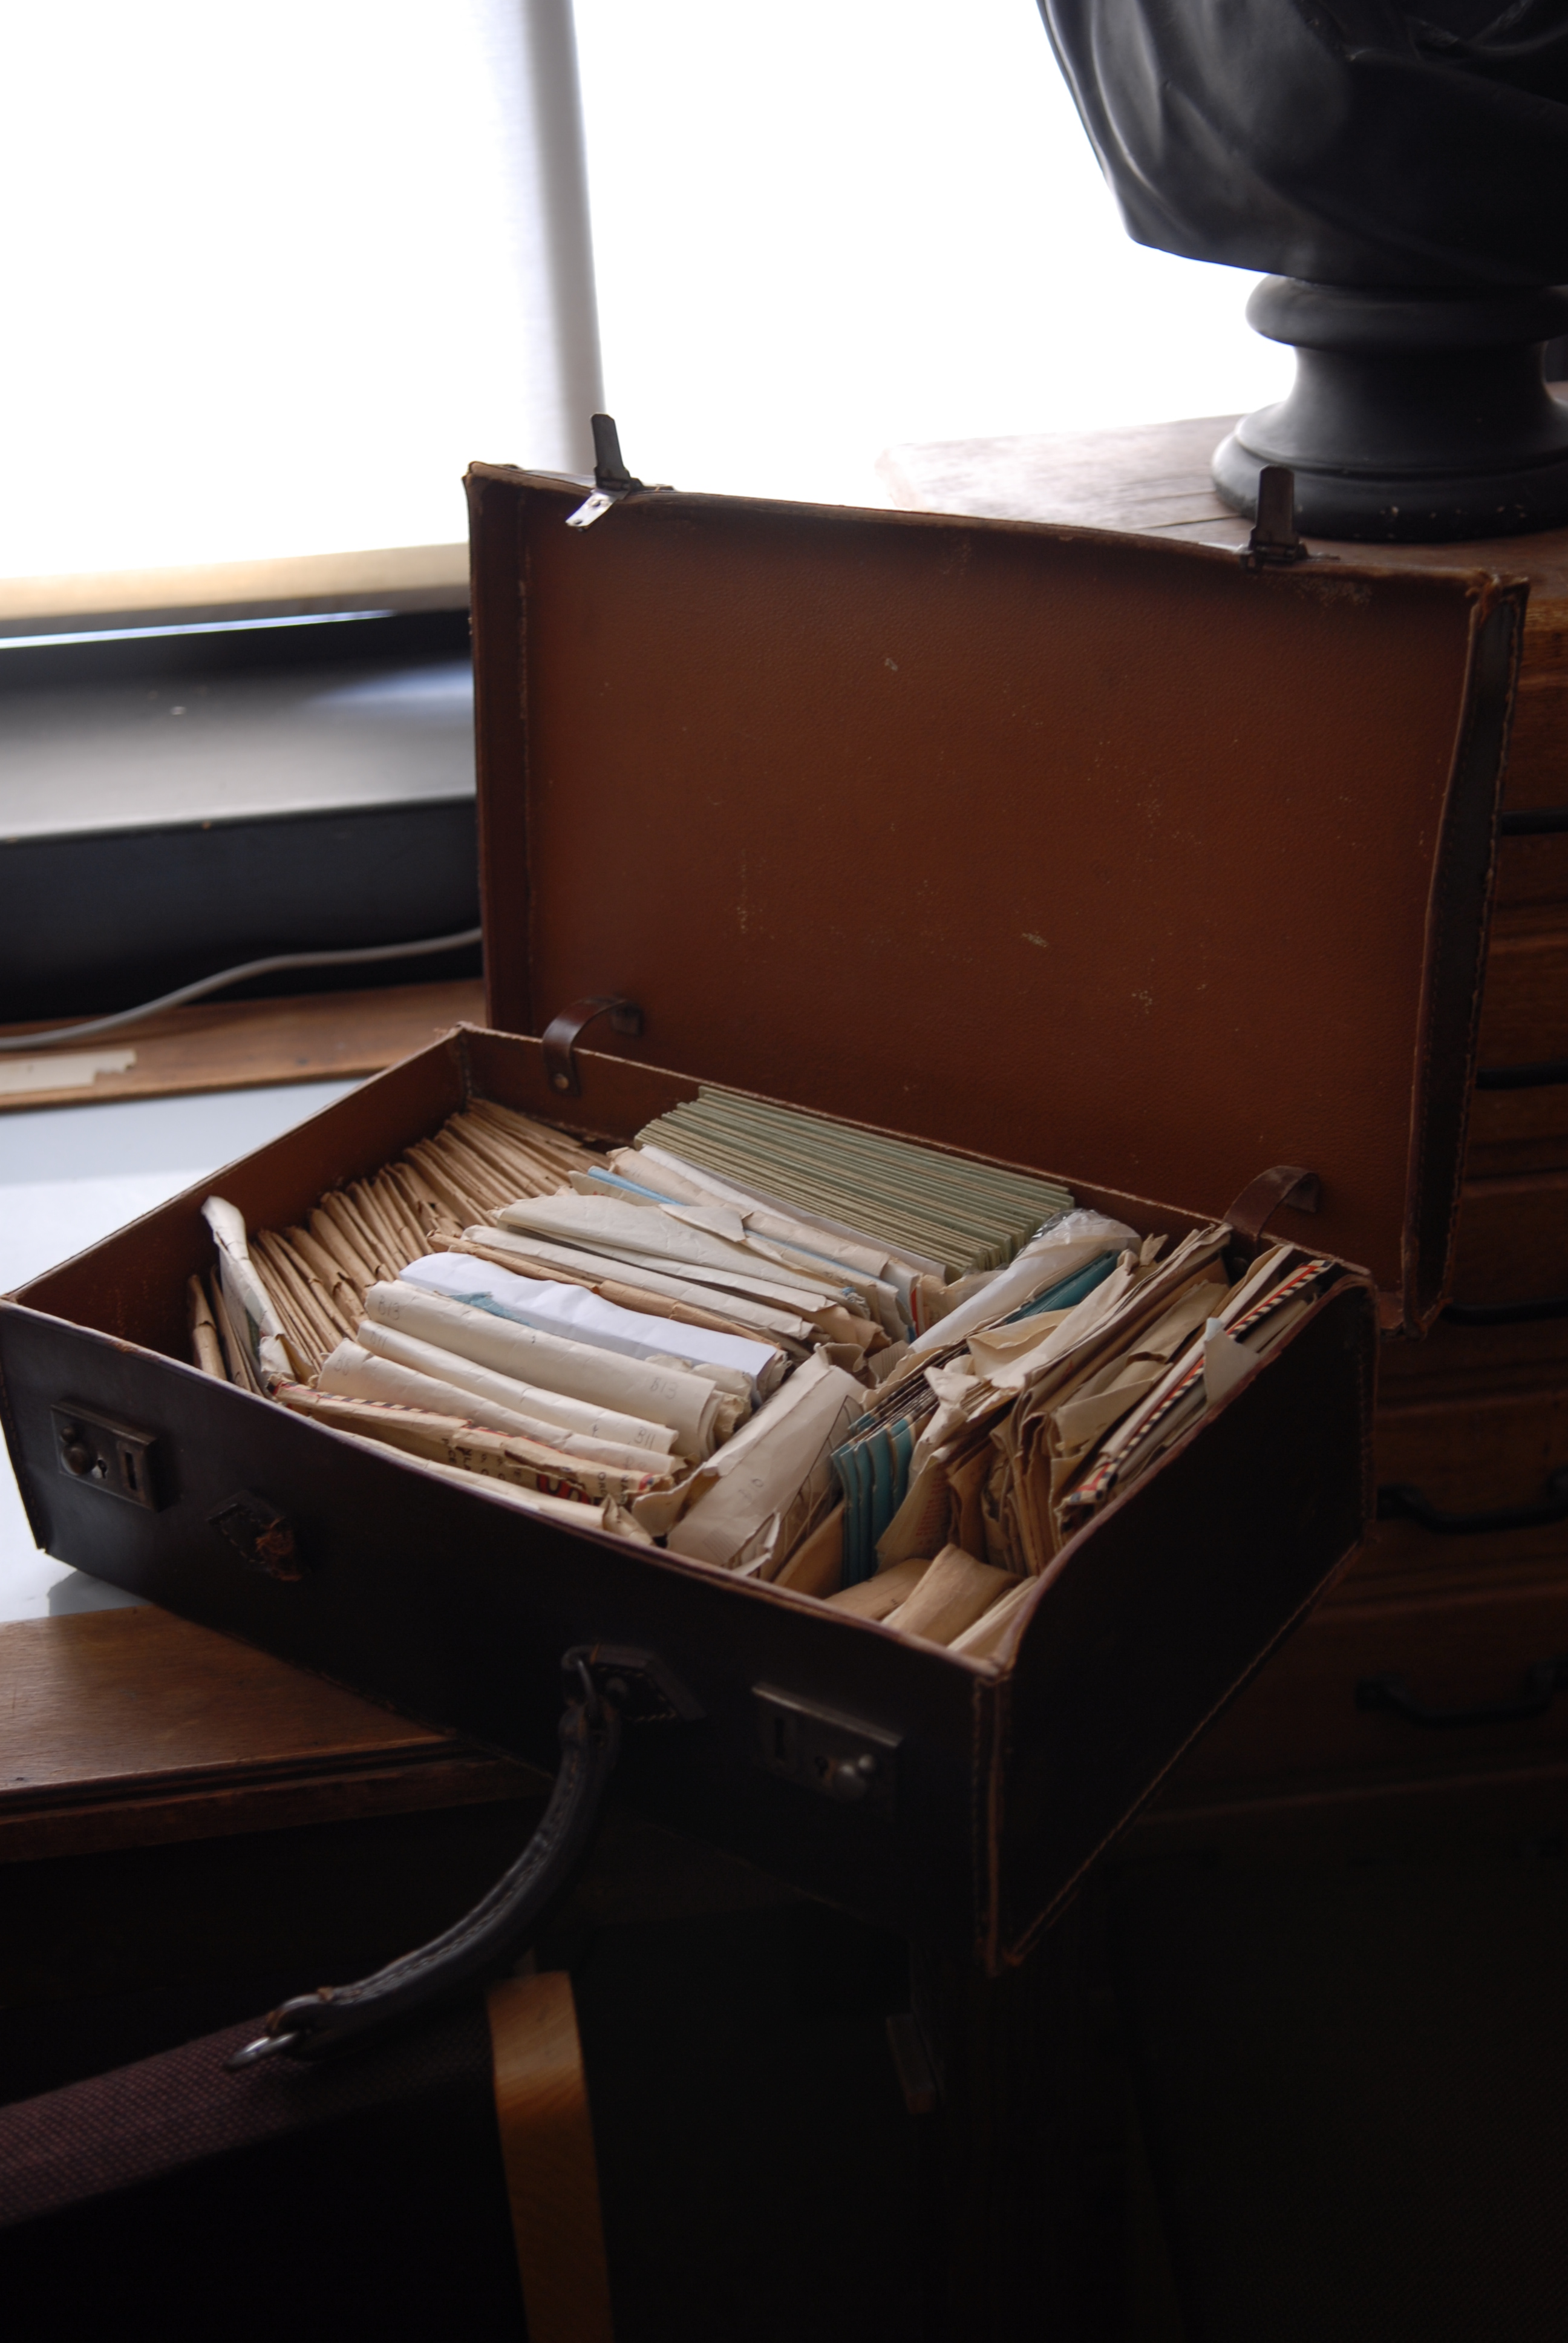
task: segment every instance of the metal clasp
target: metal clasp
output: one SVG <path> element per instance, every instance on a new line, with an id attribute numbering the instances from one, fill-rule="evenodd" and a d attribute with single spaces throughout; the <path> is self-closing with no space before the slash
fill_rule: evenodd
<path id="1" fill-rule="evenodd" d="M 890 1811 L 893 1804 L 900 1735 L 764 1683 L 752 1687 L 756 1760 L 764 1769 L 840 1804 Z"/>
<path id="2" fill-rule="evenodd" d="M 283 1583 L 297 1583 L 307 1574 L 295 1527 L 268 1502 L 246 1489 L 236 1493 L 206 1515 L 207 1521 L 250 1567 Z"/>
<path id="3" fill-rule="evenodd" d="M 68 1478 L 151 1511 L 161 1504 L 154 1462 L 155 1435 L 114 1419 L 56 1404 L 52 1409 L 58 1467 Z"/>
<path id="4" fill-rule="evenodd" d="M 1254 569 L 1266 566 L 1289 566 L 1309 558 L 1309 548 L 1300 536 L 1295 524 L 1293 470 L 1282 465 L 1264 465 L 1259 474 L 1255 526 L 1241 556 L 1242 566 Z"/>
<path id="5" fill-rule="evenodd" d="M 596 414 L 590 419 L 595 446 L 595 491 L 568 517 L 567 527 L 583 530 L 592 526 L 614 504 L 645 484 L 628 471 L 622 457 L 616 421 L 608 415 Z"/>

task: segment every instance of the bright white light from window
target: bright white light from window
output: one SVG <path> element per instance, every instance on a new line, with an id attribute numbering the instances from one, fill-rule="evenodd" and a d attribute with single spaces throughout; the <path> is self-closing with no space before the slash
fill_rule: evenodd
<path id="1" fill-rule="evenodd" d="M 451 541 L 466 530 L 459 476 L 474 456 L 558 468 L 584 459 L 591 360 L 563 361 L 543 200 L 555 98 L 538 114 L 530 26 L 559 20 L 567 0 L 279 0 L 258 11 L 192 0 L 57 0 L 7 12 L 0 54 L 0 303 L 9 346 L 0 385 L 0 574 L 22 576 Z M 1279 393 L 1291 362 L 1241 321 L 1248 278 L 1145 252 L 1126 239 L 1028 0 L 577 0 L 608 391 L 634 470 L 686 487 L 874 500 L 873 458 L 890 441 L 1106 425 L 1241 407 Z"/>
<path id="2" fill-rule="evenodd" d="M 475 455 L 560 467 L 586 439 L 586 417 L 564 416 L 532 106 L 526 0 L 276 0 L 260 8 L 186 0 L 54 0 L 7 11 L 0 53 L 0 303 L 8 347 L 0 397 L 0 572 L 12 576 L 453 541 L 467 533 L 460 474 Z"/>
<path id="3" fill-rule="evenodd" d="M 1253 277 L 1147 251 L 1128 240 L 1050 52 L 1034 0 L 577 0 L 607 392 L 632 470 L 683 487 L 866 501 L 878 498 L 873 458 L 890 442 L 1100 427 L 1237 410 L 1283 395 L 1292 356 L 1251 333 L 1241 315 Z"/>

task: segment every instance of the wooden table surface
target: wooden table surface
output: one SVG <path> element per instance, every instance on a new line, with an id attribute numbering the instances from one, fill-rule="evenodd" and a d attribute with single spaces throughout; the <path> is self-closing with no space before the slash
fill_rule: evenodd
<path id="1" fill-rule="evenodd" d="M 136 1061 L 123 1071 L 100 1074 L 86 1087 L 51 1085 L 0 1093 L 0 1111 L 367 1076 L 418 1050 L 458 1021 L 485 1021 L 484 983 L 477 978 L 376 989 L 242 1001 L 206 1001 L 84 1042 L 81 1051 L 134 1051 Z M 44 1058 L 73 1054 L 69 1039 L 54 1043 Z M 0 1029 L 0 1035 L 14 1035 L 45 1028 L 22 1025 Z"/>
<path id="2" fill-rule="evenodd" d="M 1223 416 L 1079 434 L 1043 434 L 894 446 L 879 459 L 878 471 L 900 508 L 1164 536 L 1235 548 L 1245 544 L 1251 526 L 1222 503 L 1212 486 L 1209 468 L 1213 450 L 1238 418 Z M 1315 555 L 1372 566 L 1483 569 L 1532 581 L 1527 631 L 1532 637 L 1568 628 L 1568 529 L 1432 547 L 1308 540 Z"/>
<path id="3" fill-rule="evenodd" d="M 255 1649 L 146 1605 L 0 1624 L 0 1860 L 15 1861 L 532 1795 L 548 1785 L 528 1769 L 498 1759 L 457 1736 L 422 1727 Z"/>

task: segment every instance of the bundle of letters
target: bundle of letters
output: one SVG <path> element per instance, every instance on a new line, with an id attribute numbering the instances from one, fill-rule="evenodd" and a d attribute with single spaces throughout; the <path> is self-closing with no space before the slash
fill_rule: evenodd
<path id="1" fill-rule="evenodd" d="M 980 1660 L 997 1654 L 1026 1594 L 1073 1534 L 1224 1397 L 1307 1310 L 1332 1266 L 1283 1243 L 1242 1259 L 1229 1228 L 1215 1224 L 1171 1243 L 1080 1208 L 1060 1185 L 717 1089 L 706 1089 L 618 1148 L 598 1150 L 505 1107 L 478 1100 L 376 1176 L 324 1196 L 303 1227 L 255 1232 L 219 1197 L 205 1207 L 217 1251 L 213 1275 L 190 1281 L 196 1363 L 347 1436 L 397 1448 L 424 1467 L 539 1514 L 665 1548 L 693 1562 L 772 1582 Z"/>

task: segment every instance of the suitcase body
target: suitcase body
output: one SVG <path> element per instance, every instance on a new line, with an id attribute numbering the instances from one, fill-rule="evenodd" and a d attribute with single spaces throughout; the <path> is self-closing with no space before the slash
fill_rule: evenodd
<path id="1" fill-rule="evenodd" d="M 1522 595 L 1480 574 L 1407 578 L 1338 563 L 1270 572 L 1214 551 L 1020 525 L 821 511 L 646 491 L 568 530 L 580 491 L 494 467 L 471 474 L 483 879 L 491 1027 L 461 1030 L 213 1181 L 254 1227 L 297 1218 L 327 1188 L 373 1171 L 476 1094 L 619 1141 L 708 1079 L 1067 1180 L 1080 1201 L 1171 1236 L 1212 1218 L 1270 1164 L 1302 1164 L 1323 1182 L 1318 1218 L 1283 1210 L 1273 1227 L 1343 1269 L 1264 1365 L 1059 1554 L 999 1659 L 978 1664 L 788 1592 L 518 1513 L 206 1377 L 184 1363 L 183 1282 L 211 1257 L 195 1192 L 0 1304 L 5 1430 L 36 1535 L 61 1557 L 421 1717 L 549 1765 L 563 1651 L 598 1642 L 652 1652 L 685 1689 L 687 1715 L 628 1735 L 624 1790 L 645 1811 L 919 1941 L 931 1956 L 994 1974 L 1022 1960 L 1087 1865 L 1356 1550 L 1369 1519 L 1376 1325 L 1429 1326 L 1447 1294 Z M 618 997 L 643 1011 L 640 1052 L 577 1051 L 568 1097 L 538 1032 L 568 1004 Z M 148 1441 L 139 1493 L 82 1485 L 59 1461 L 61 1408 Z M 216 1526 L 240 1495 L 288 1521 L 306 1567 L 281 1580 Z M 820 1762 L 874 1754 L 879 1792 L 849 1805 L 824 1792 Z"/>

